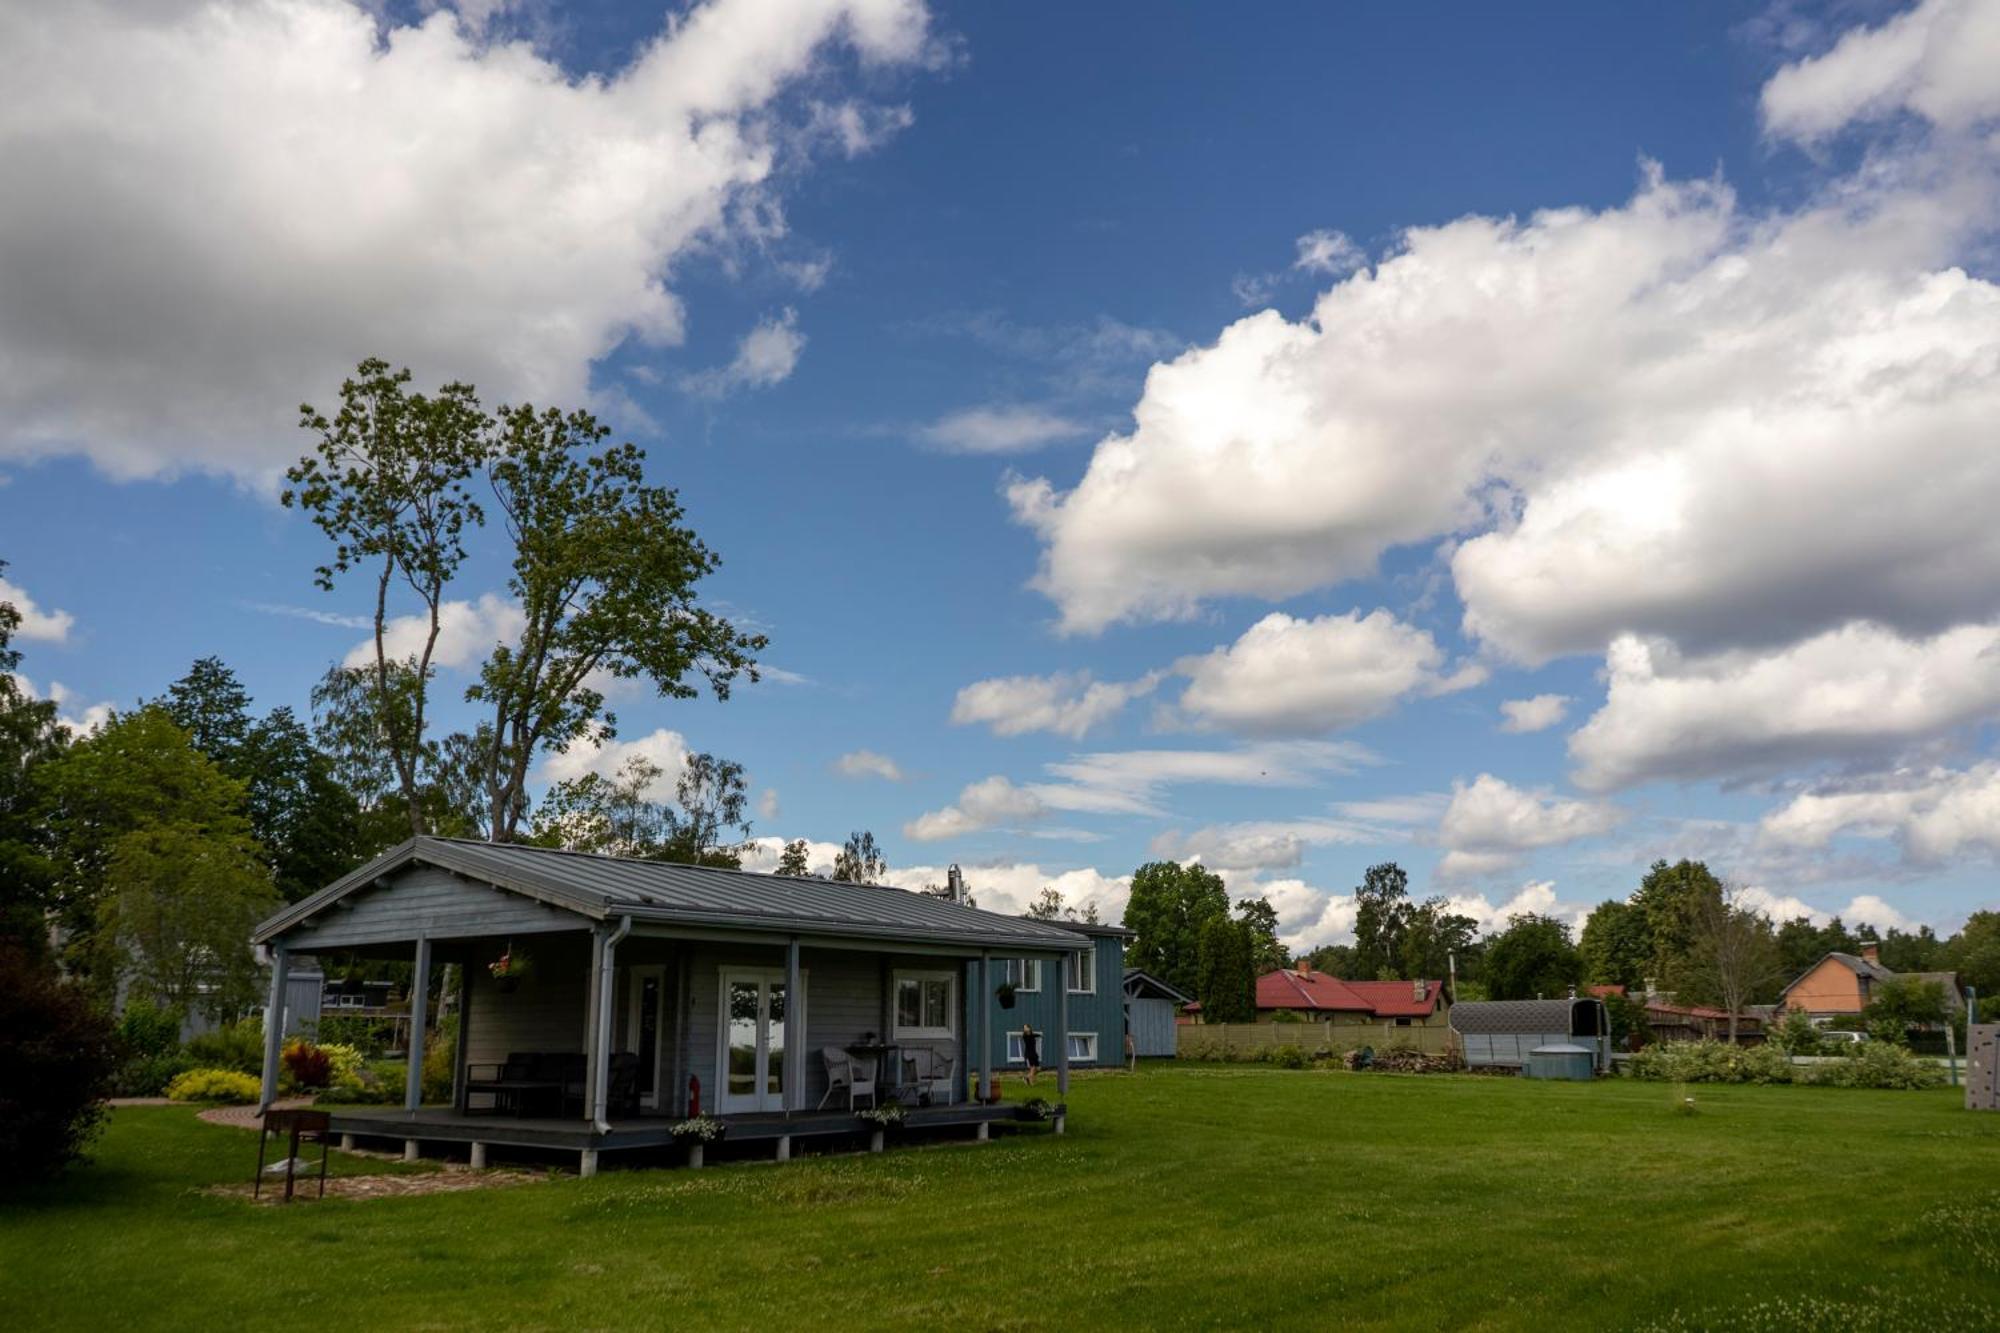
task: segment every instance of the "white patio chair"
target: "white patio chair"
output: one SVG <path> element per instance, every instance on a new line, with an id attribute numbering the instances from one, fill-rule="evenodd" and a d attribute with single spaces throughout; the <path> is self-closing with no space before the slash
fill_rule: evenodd
<path id="1" fill-rule="evenodd" d="M 953 1097 L 957 1063 L 955 1056 L 929 1048 L 918 1048 L 905 1055 L 910 1081 L 920 1095 L 934 1103 L 951 1101 Z"/>
<path id="2" fill-rule="evenodd" d="M 822 1108 L 842 1089 L 846 1092 L 848 1109 L 853 1110 L 858 1097 L 866 1096 L 871 1105 L 877 1104 L 874 1061 L 870 1060 L 859 1060 L 837 1046 L 822 1047 L 822 1057 L 828 1073 L 828 1087 L 817 1107 Z"/>

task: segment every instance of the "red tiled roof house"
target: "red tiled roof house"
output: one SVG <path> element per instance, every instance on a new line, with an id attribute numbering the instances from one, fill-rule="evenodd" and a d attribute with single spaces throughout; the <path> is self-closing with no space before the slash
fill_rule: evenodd
<path id="1" fill-rule="evenodd" d="M 1445 1026 L 1445 1008 L 1442 982 L 1430 980 L 1394 981 L 1348 981 L 1320 973 L 1302 961 L 1294 967 L 1272 971 L 1258 978 L 1255 1001 L 1260 1021 L 1271 1021 L 1281 1012 L 1310 1021 L 1352 1025 Z"/>

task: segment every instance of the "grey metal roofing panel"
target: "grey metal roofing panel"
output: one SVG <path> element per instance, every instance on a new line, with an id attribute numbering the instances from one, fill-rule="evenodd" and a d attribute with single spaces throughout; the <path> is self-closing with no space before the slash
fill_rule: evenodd
<path id="1" fill-rule="evenodd" d="M 1570 1031 L 1571 1006 L 1580 1003 L 1601 1003 L 1595 1000 L 1579 997 L 1575 999 L 1463 1002 L 1451 1007 L 1449 1025 L 1461 1034 L 1498 1034 Z"/>
<path id="2" fill-rule="evenodd" d="M 326 904 L 415 860 L 555 903 L 594 919 L 631 913 L 655 920 L 956 943 L 985 947 L 1069 951 L 1085 948 L 1087 939 L 1055 926 L 973 908 L 897 888 L 603 856 L 528 846 L 425 837 L 413 840 L 308 899 L 260 924 L 255 937 L 263 941 L 307 918 Z"/>

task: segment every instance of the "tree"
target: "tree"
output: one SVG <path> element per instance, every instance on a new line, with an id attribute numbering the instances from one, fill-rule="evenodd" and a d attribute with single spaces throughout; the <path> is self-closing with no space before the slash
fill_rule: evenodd
<path id="1" fill-rule="evenodd" d="M 0 940 L 16 939 L 25 952 L 38 955 L 47 949 L 47 913 L 55 901 L 56 869 L 47 855 L 46 818 L 36 780 L 40 767 L 60 755 L 70 736 L 58 719 L 55 701 L 31 698 L 15 675 L 22 657 L 11 641 L 22 619 L 16 607 L 0 600 Z M 7 565 L 0 560 L 0 575 Z"/>
<path id="2" fill-rule="evenodd" d="M 747 792 L 743 765 L 705 753 L 689 755 L 676 782 L 676 810 L 667 810 L 665 842 L 652 858 L 732 869 L 740 867 L 742 852 L 750 837 L 751 825 L 746 816 Z M 741 835 L 735 842 L 724 842 L 724 830 L 733 828 Z"/>
<path id="3" fill-rule="evenodd" d="M 870 831 L 858 831 L 851 834 L 835 858 L 831 878 L 836 881 L 862 883 L 876 883 L 887 873 L 888 866 Z"/>
<path id="4" fill-rule="evenodd" d="M 247 741 L 251 730 L 250 698 L 236 674 L 218 657 L 210 656 L 195 660 L 187 674 L 169 686 L 166 696 L 156 702 L 188 734 L 190 745 L 217 763 L 229 768 Z"/>
<path id="5" fill-rule="evenodd" d="M 1941 982 L 1903 975 L 1881 983 L 1874 990 L 1863 1014 L 1869 1031 L 1876 1039 L 1908 1045 L 1908 1032 L 1914 1028 L 1938 1028 L 1950 1021 L 1951 1013 Z"/>
<path id="6" fill-rule="evenodd" d="M 1703 906 L 1721 894 L 1722 884 L 1704 864 L 1684 859 L 1672 865 L 1660 859 L 1653 864 L 1630 900 L 1645 921 L 1652 948 L 1650 973 L 1667 989 L 1678 989 L 1685 983 Z"/>
<path id="7" fill-rule="evenodd" d="M 1218 875 L 1197 863 L 1186 864 L 1164 861 L 1145 864 L 1135 872 L 1122 923 L 1136 934 L 1127 952 L 1129 965 L 1149 972 L 1177 989 L 1198 994 L 1200 940 L 1207 925 L 1216 918 L 1228 919 L 1230 908 L 1225 885 Z"/>
<path id="8" fill-rule="evenodd" d="M 1402 937 L 1398 946 L 1397 979 L 1444 979 L 1450 975 L 1454 956 L 1465 961 L 1464 971 L 1471 971 L 1478 957 L 1477 940 L 1478 921 L 1472 917 L 1451 912 L 1445 899 L 1435 897 L 1406 909 Z"/>
<path id="9" fill-rule="evenodd" d="M 1930 926 L 1922 924 L 1914 934 L 1891 926 L 1879 941 L 1879 956 L 1882 967 L 1894 972 L 1923 972 L 1943 970 L 1945 942 L 1937 937 Z"/>
<path id="10" fill-rule="evenodd" d="M 122 954 L 114 938 L 100 938 L 101 916 L 111 894 L 113 864 L 123 839 L 137 832 L 178 826 L 213 834 L 223 844 L 248 834 L 242 785 L 189 745 L 187 734 L 159 707 L 149 706 L 116 718 L 37 769 L 36 780 L 55 868 L 53 903 L 65 941 L 65 963 L 89 979 L 101 998 L 110 998 Z"/>
<path id="11" fill-rule="evenodd" d="M 419 785 L 425 757 L 428 698 L 447 589 L 466 557 L 465 530 L 483 523 L 483 511 L 470 494 L 469 482 L 487 456 L 486 418 L 470 385 L 450 382 L 433 395 L 410 393 L 408 369 L 391 372 L 386 362 L 370 357 L 341 387 L 341 408 L 331 420 L 308 405 L 301 407 L 301 427 L 319 436 L 313 452 L 289 468 L 282 504 L 306 512 L 334 545 L 334 556 L 315 573 L 318 586 L 331 592 L 339 575 L 365 568 L 374 575 L 372 662 L 366 678 L 370 713 L 405 806 L 411 836 L 428 831 Z M 418 598 L 420 647 L 407 655 L 390 647 L 391 591 L 399 581 Z"/>
<path id="12" fill-rule="evenodd" d="M 0 1069 L 6 1073 L 0 1088 L 0 1188 L 54 1175 L 81 1158 L 102 1123 L 119 1052 L 109 1018 L 81 988 L 64 979 L 50 959 L 23 941 L 0 938 Z"/>
<path id="13" fill-rule="evenodd" d="M 1974 987 L 1984 1002 L 2000 1002 L 2000 910 L 1981 910 L 1971 913 L 1960 932 L 1947 941 L 1943 954 L 1944 966 L 1957 972 L 1960 982 Z M 1982 1011 L 2000 1013 L 2000 1008 L 1989 1009 L 1982 1002 Z"/>
<path id="14" fill-rule="evenodd" d="M 336 666 L 327 672 L 313 690 L 313 738 L 334 779 L 356 800 L 356 858 L 363 859 L 411 837 L 407 804 L 397 765 L 389 758 L 389 730 L 378 709 L 382 696 L 374 669 Z M 424 830 L 441 836 L 482 837 L 485 830 L 483 788 L 472 768 L 470 740 L 459 732 L 439 740 L 427 739 L 419 746 L 415 771 L 416 797 Z M 386 674 L 391 694 L 405 695 L 415 690 L 414 672 L 404 664 L 392 664 Z"/>
<path id="15" fill-rule="evenodd" d="M 144 996 L 163 1009 L 183 1013 L 199 1011 L 218 1021 L 234 1017 L 257 998 L 259 973 L 248 944 L 254 926 L 280 903 L 245 821 L 185 819 L 135 829 L 118 840 L 109 865 L 114 888 L 104 915 L 103 939 L 117 945 L 131 995 Z"/>
<path id="16" fill-rule="evenodd" d="M 794 839 L 785 844 L 779 858 L 775 873 L 788 876 L 803 877 L 810 875 L 808 857 L 808 845 L 805 839 Z"/>
<path id="17" fill-rule="evenodd" d="M 1035 901 L 1029 905 L 1024 914 L 1028 918 L 1041 921 L 1058 921 L 1064 916 L 1066 907 L 1063 893 L 1054 886 L 1045 886 Z"/>
<path id="18" fill-rule="evenodd" d="M 1586 982 L 1618 984 L 1634 991 L 1641 987 L 1653 958 L 1652 939 L 1643 909 L 1623 901 L 1607 900 L 1599 905 L 1586 920 L 1577 943 Z"/>
<path id="19" fill-rule="evenodd" d="M 662 767 L 642 755 L 633 754 L 609 779 L 593 772 L 552 785 L 535 811 L 530 840 L 538 844 L 591 853 L 636 857 L 651 856 L 663 846 L 668 832 L 665 808 L 646 794 L 665 775 Z"/>
<path id="20" fill-rule="evenodd" d="M 1555 918 L 1530 913 L 1511 916 L 1508 927 L 1486 943 L 1484 973 L 1490 997 L 1497 1000 L 1560 997 L 1579 981 L 1582 963 L 1572 942 L 1568 925 Z"/>
<path id="21" fill-rule="evenodd" d="M 610 433 L 588 413 L 502 407 L 489 477 L 514 550 L 509 588 L 519 605 L 523 626 L 518 644 L 496 644 L 467 696 L 489 710 L 482 763 L 494 840 L 510 840 L 518 824 L 517 805 L 536 754 L 615 734 L 616 721 L 594 681 L 644 678 L 663 698 L 688 699 L 700 692 L 690 677 L 704 680 L 717 699 L 726 700 L 738 672 L 758 680 L 753 654 L 766 646 L 764 636 L 742 633 L 700 603 L 695 588 L 720 562 L 685 523 L 675 491 L 644 484 L 644 452 L 628 443 L 596 451 Z"/>
<path id="22" fill-rule="evenodd" d="M 1236 906 L 1237 918 L 1249 932 L 1253 973 L 1258 976 L 1286 967 L 1290 960 L 1288 952 L 1278 938 L 1278 914 L 1265 897 L 1239 901 Z"/>
<path id="23" fill-rule="evenodd" d="M 1788 977 L 1795 978 L 1808 970 L 1830 952 L 1858 953 L 1859 943 L 1836 915 L 1825 927 L 1816 926 L 1809 917 L 1799 916 L 1785 922 L 1776 929 L 1775 941 L 1781 966 Z"/>
<path id="24" fill-rule="evenodd" d="M 1717 1001 L 1728 1013 L 1728 1040 L 1734 1044 L 1743 1008 L 1767 989 L 1774 989 L 1783 971 L 1770 922 L 1765 916 L 1742 905 L 1739 889 L 1718 884 L 1715 894 L 1704 894 L 1696 901 L 1690 952 L 1683 966 L 1686 979 L 1699 996 Z"/>
<path id="25" fill-rule="evenodd" d="M 1407 873 L 1392 862 L 1369 867 L 1354 894 L 1356 906 L 1354 961 L 1357 979 L 1393 978 L 1401 959 L 1402 940 L 1408 924 Z"/>
<path id="26" fill-rule="evenodd" d="M 1246 921 L 1231 919 L 1226 913 L 1208 917 L 1200 927 L 1196 948 L 1196 971 L 1191 990 L 1201 1005 L 1204 1021 L 1218 1023 L 1253 1022 L 1256 1016 L 1255 993 L 1257 976 L 1252 928 Z"/>
<path id="27" fill-rule="evenodd" d="M 1351 945 L 1326 945 L 1313 949 L 1306 957 L 1311 968 L 1331 976 L 1345 978 L 1355 977 L 1354 964 L 1354 951 Z"/>

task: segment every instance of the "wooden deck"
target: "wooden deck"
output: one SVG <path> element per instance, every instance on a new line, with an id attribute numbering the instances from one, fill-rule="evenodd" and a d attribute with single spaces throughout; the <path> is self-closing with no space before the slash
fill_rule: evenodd
<path id="1" fill-rule="evenodd" d="M 423 1144 L 467 1144 L 605 1152 L 671 1146 L 673 1117 L 651 1116 L 613 1120 L 610 1133 L 601 1133 L 580 1119 L 527 1118 L 462 1113 L 446 1108 L 425 1108 L 414 1112 L 382 1107 L 357 1107 L 331 1111 L 332 1133 Z M 808 1137 L 869 1134 L 877 1127 L 861 1117 L 844 1111 L 715 1116 L 727 1126 L 724 1142 L 731 1144 Z M 1015 1107 L 965 1105 L 908 1109 L 903 1132 L 941 1130 L 1015 1120 Z"/>

